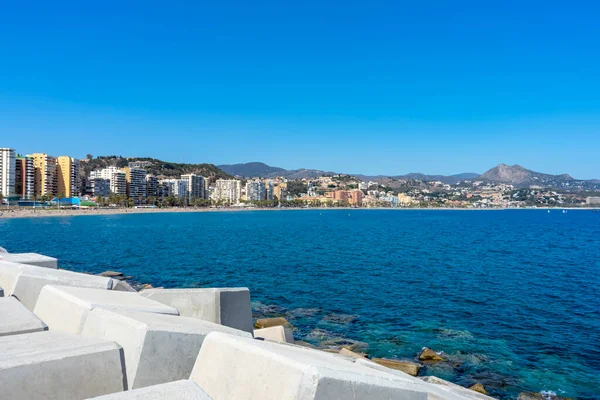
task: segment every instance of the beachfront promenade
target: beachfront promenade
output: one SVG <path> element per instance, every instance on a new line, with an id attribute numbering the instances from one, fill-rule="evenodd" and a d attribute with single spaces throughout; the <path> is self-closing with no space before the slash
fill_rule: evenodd
<path id="1" fill-rule="evenodd" d="M 126 283 L 108 276 L 89 275 L 60 269 L 57 259 L 31 253 L 21 255 L 0 253 L 0 330 L 0 396 L 15 399 L 222 399 L 387 399 L 424 400 L 491 399 L 483 394 L 431 377 L 416 377 L 373 361 L 349 350 L 333 353 L 296 344 L 292 332 L 282 318 L 262 319 L 253 323 L 249 290 L 244 288 L 169 289 L 153 288 L 137 291 Z"/>

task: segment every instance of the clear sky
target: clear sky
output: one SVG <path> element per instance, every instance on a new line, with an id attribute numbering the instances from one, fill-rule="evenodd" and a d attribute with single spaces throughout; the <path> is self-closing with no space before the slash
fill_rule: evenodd
<path id="1" fill-rule="evenodd" d="M 97 155 L 150 156 L 176 162 L 208 162 L 218 164 L 259 161 L 289 169 L 312 168 L 353 173 L 376 174 L 482 172 L 499 163 L 517 163 L 540 172 L 569 173 L 578 178 L 600 178 L 600 4 L 596 1 L 320 1 L 229 2 L 225 1 L 57 1 L 7 1 L 0 4 L 0 147 L 15 147 L 20 153 L 41 152 L 78 157 Z"/>

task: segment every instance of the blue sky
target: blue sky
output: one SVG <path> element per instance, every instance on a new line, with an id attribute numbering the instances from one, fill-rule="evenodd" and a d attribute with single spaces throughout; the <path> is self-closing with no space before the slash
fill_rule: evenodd
<path id="1" fill-rule="evenodd" d="M 304 1 L 300 2 L 169 2 L 135 1 L 65 2 L 4 2 L 0 7 L 0 147 L 11 146 L 23 153 L 36 152 L 83 157 L 88 153 L 99 155 L 150 156 L 177 162 L 208 162 L 218 164 L 259 161 L 286 168 L 314 168 L 344 172 L 374 174 L 482 172 L 499 163 L 517 163 L 540 172 L 569 173 L 578 178 L 600 178 L 600 6 L 592 2 L 515 1 L 345 2 Z"/>

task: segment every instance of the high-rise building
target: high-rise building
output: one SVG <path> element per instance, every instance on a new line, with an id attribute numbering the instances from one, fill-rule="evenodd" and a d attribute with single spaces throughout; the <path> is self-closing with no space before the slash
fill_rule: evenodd
<path id="1" fill-rule="evenodd" d="M 265 191 L 265 183 L 259 180 L 254 180 L 246 182 L 246 201 L 258 201 L 265 200 L 266 196 Z"/>
<path id="2" fill-rule="evenodd" d="M 215 188 L 213 194 L 213 198 L 218 201 L 222 201 L 226 202 L 230 204 L 234 204 L 238 203 L 241 197 L 241 181 L 233 179 L 233 180 L 218 179 L 215 184 Z"/>
<path id="3" fill-rule="evenodd" d="M 110 192 L 117 195 L 123 195 L 123 196 L 127 194 L 127 187 L 126 174 L 122 171 L 116 167 L 112 166 L 103 169 L 98 171 L 94 171 L 90 172 L 90 179 L 95 178 L 99 178 L 108 179 L 110 182 Z"/>
<path id="4" fill-rule="evenodd" d="M 146 191 L 147 197 L 156 197 L 158 194 L 159 181 L 157 177 L 153 175 L 147 175 L 146 178 Z"/>
<path id="5" fill-rule="evenodd" d="M 287 193 L 287 183 L 283 182 L 275 186 L 273 190 L 274 196 L 276 198 L 280 201 L 286 199 Z"/>
<path id="6" fill-rule="evenodd" d="M 56 195 L 57 177 L 57 159 L 44 153 L 35 153 L 27 156 L 33 158 L 34 168 L 34 196 L 39 197 L 44 196 L 51 197 Z"/>
<path id="7" fill-rule="evenodd" d="M 68 198 L 80 195 L 79 169 L 80 165 L 80 161 L 68 156 L 60 156 L 57 160 L 57 195 L 62 198 L 64 197 Z"/>
<path id="8" fill-rule="evenodd" d="M 146 198 L 146 172 L 144 169 L 136 168 L 126 167 L 121 170 L 126 173 L 126 192 L 128 197 L 133 198 L 136 204 L 143 203 Z"/>
<path id="9" fill-rule="evenodd" d="M 34 195 L 34 187 L 35 175 L 34 162 L 31 157 L 17 156 L 15 162 L 15 194 L 22 199 L 32 199 Z"/>
<path id="10" fill-rule="evenodd" d="M 110 193 L 110 180 L 108 179 L 97 177 L 92 177 L 87 182 L 87 187 L 86 194 L 96 197 L 108 197 Z"/>
<path id="11" fill-rule="evenodd" d="M 187 185 L 187 189 L 188 195 L 190 199 L 197 198 L 206 199 L 206 182 L 205 178 L 199 175 L 191 174 L 187 174 L 185 175 L 181 175 L 181 179 L 186 181 Z"/>
<path id="12" fill-rule="evenodd" d="M 272 181 L 269 181 L 265 182 L 265 199 L 268 200 L 273 200 L 274 198 L 274 185 Z"/>
<path id="13" fill-rule="evenodd" d="M 14 149 L 8 148 L 0 148 L 0 194 L 4 197 L 9 197 L 15 195 L 15 179 L 16 169 L 15 162 L 16 154 Z"/>

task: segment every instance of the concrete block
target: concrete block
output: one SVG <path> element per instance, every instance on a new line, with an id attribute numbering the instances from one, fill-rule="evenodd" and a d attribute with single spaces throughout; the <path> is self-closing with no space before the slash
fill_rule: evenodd
<path id="1" fill-rule="evenodd" d="M 143 297 L 135 293 L 107 290 L 46 285 L 42 290 L 33 312 L 48 325 L 49 329 L 63 332 L 76 334 L 80 333 L 89 312 L 98 307 L 112 309 L 178 315 L 178 311 L 173 308 Z"/>
<path id="2" fill-rule="evenodd" d="M 4 336 L 28 333 L 47 330 L 47 326 L 43 322 L 24 306 L 14 297 L 8 297 L 4 298 L 0 298 L 0 337 Z"/>
<path id="3" fill-rule="evenodd" d="M 85 336 L 91 336 L 109 340 L 113 340 L 123 346 L 128 383 L 128 387 L 134 389 L 189 378 L 191 372 L 205 337 L 212 332 L 218 332 L 245 337 L 251 339 L 252 335 L 246 332 L 194 318 L 149 313 L 131 312 L 98 308 L 89 313 L 81 333 Z"/>
<path id="4" fill-rule="evenodd" d="M 112 290 L 123 291 L 129 292 L 133 292 L 137 293 L 138 292 L 125 281 L 113 280 L 113 286 Z"/>
<path id="5" fill-rule="evenodd" d="M 151 386 L 144 388 L 97 397 L 87 400 L 212 400 L 198 385 L 191 381 L 187 380 L 181 380 L 174 382 Z"/>
<path id="6" fill-rule="evenodd" d="M 425 386 L 421 380 L 406 379 L 357 364 L 352 359 L 294 345 L 249 339 L 215 332 L 208 335 L 204 342 L 190 378 L 215 400 L 236 399 L 295 399 L 299 400 L 345 398 L 358 400 L 371 399 L 428 400 L 428 394 L 420 388 Z"/>
<path id="7" fill-rule="evenodd" d="M 180 311 L 181 316 L 197 318 L 252 333 L 252 313 L 250 301 L 250 293 L 248 288 L 203 288 L 199 289 L 146 289 L 140 292 L 140 295 L 176 308 Z"/>
<path id="8" fill-rule="evenodd" d="M 254 338 L 261 338 L 274 341 L 294 344 L 294 339 L 292 331 L 288 328 L 281 326 L 276 326 L 272 327 L 254 330 Z"/>
<path id="9" fill-rule="evenodd" d="M 14 400 L 48 399 L 82 399 L 125 390 L 121 349 L 116 343 L 50 331 L 0 337 L 0 379 L 1 397 Z"/>
<path id="10" fill-rule="evenodd" d="M 35 253 L 4 253 L 0 255 L 0 260 L 17 263 L 47 268 L 56 269 L 58 268 L 58 260 L 55 258 Z"/>
<path id="11" fill-rule="evenodd" d="M 476 392 L 473 390 L 455 384 L 434 376 L 427 376 L 419 378 L 424 381 L 431 384 L 438 390 L 449 395 L 453 395 L 455 399 L 478 400 L 493 400 L 493 398 L 484 394 Z"/>
<path id="12" fill-rule="evenodd" d="M 4 261 L 0 261 L 0 284 L 6 291 L 7 296 L 12 295 L 18 298 L 29 310 L 33 310 L 37 302 L 40 292 L 45 285 L 54 285 L 103 289 L 112 289 L 113 285 L 113 280 L 109 278 L 63 270 L 44 268 Z"/>

